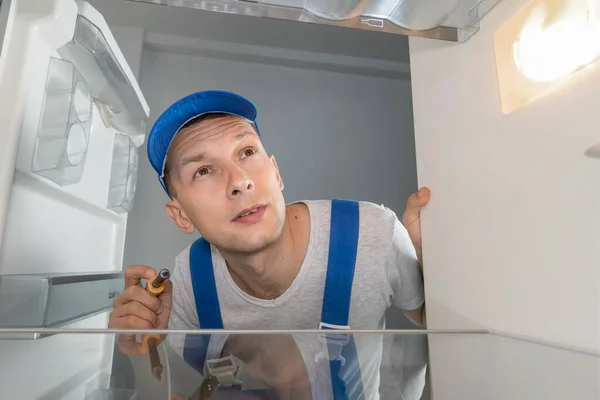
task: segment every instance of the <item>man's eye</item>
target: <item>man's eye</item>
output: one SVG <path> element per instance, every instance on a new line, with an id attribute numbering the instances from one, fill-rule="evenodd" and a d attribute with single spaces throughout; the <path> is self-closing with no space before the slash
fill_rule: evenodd
<path id="1" fill-rule="evenodd" d="M 242 151 L 242 158 L 244 158 L 252 155 L 256 153 L 256 150 L 252 148 L 247 148 Z"/>
<path id="2" fill-rule="evenodd" d="M 197 170 L 195 176 L 200 176 L 205 175 L 209 173 L 209 169 L 206 167 L 202 167 Z"/>

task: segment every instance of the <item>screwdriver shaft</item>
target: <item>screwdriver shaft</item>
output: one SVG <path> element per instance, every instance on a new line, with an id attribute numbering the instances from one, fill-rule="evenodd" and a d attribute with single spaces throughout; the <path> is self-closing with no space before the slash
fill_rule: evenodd
<path id="1" fill-rule="evenodd" d="M 148 341 L 148 345 L 151 367 L 151 371 L 153 375 L 160 381 L 161 379 L 163 368 L 158 352 L 156 339 L 150 338 Z"/>

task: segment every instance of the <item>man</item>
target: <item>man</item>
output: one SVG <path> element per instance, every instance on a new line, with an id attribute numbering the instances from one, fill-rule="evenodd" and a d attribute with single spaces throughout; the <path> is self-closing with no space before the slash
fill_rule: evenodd
<path id="1" fill-rule="evenodd" d="M 206 91 L 189 95 L 170 106 L 157 120 L 148 137 L 149 159 L 170 199 L 166 205 L 166 212 L 179 229 L 188 234 L 198 231 L 203 237 L 178 255 L 168 289 L 157 299 L 143 291 L 139 281 L 155 276 L 156 270 L 147 266 L 130 266 L 125 270 L 126 288 L 115 302 L 109 323 L 109 328 L 148 329 L 157 328 L 182 329 L 215 328 L 236 329 L 384 329 L 384 311 L 394 304 L 418 325 L 424 326 L 424 297 L 420 255 L 420 210 L 429 200 L 429 191 L 424 187 L 408 199 L 402 223 L 390 209 L 367 202 L 333 201 L 304 201 L 286 204 L 282 193 L 284 186 L 275 158 L 267 153 L 261 142 L 254 104 L 239 95 L 217 91 Z M 331 345 L 286 335 L 250 337 L 230 336 L 215 354 L 223 355 L 223 347 L 254 368 L 252 372 L 282 397 L 325 398 L 314 383 L 323 375 L 314 355 Z M 378 369 L 381 358 L 381 336 L 357 339 L 355 355 L 362 390 L 367 399 L 377 398 Z M 196 354 L 202 345 L 185 336 L 169 334 L 168 341 L 187 362 L 202 371 L 207 356 L 198 361 Z M 120 336 L 119 346 L 126 354 L 140 354 L 144 351 L 133 336 Z M 348 303 L 338 311 L 325 311 L 330 302 Z M 333 273 L 335 260 L 342 260 L 337 272 Z M 328 372 L 333 385 L 334 366 Z"/>

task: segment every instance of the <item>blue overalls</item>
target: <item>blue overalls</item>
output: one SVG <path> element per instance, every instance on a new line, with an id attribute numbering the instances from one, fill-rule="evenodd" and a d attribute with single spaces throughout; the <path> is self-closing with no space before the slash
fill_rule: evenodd
<path id="1" fill-rule="evenodd" d="M 357 251 L 359 227 L 359 205 L 357 201 L 332 199 L 329 254 L 321 320 L 318 329 L 329 330 L 345 330 L 350 329 L 348 325 L 352 287 Z M 202 329 L 224 329 L 219 304 L 213 269 L 210 244 L 202 238 L 192 244 L 190 251 L 190 270 L 198 317 Z M 333 396 L 333 400 L 364 400 L 361 374 L 355 345 L 352 334 L 325 334 L 326 338 Z M 187 363 L 202 372 L 211 335 L 187 335 L 183 357 Z"/>

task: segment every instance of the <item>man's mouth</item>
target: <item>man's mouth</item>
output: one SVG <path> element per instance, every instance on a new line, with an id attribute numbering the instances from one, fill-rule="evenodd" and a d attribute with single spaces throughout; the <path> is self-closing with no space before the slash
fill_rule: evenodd
<path id="1" fill-rule="evenodd" d="M 250 215 L 254 213 L 259 209 L 257 208 L 255 209 L 254 209 L 248 212 L 238 215 L 237 219 L 238 218 L 242 218 L 246 216 Z"/>
<path id="2" fill-rule="evenodd" d="M 263 205 L 255 205 L 253 206 L 248 208 L 241 211 L 234 219 L 234 221 L 239 220 L 251 219 L 248 217 L 255 215 L 264 213 L 264 210 L 265 206 Z"/>

